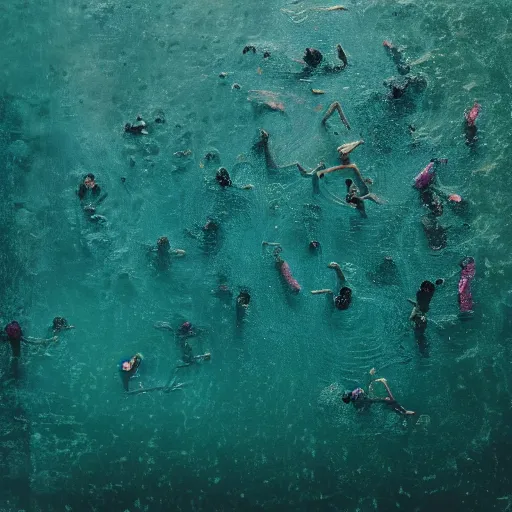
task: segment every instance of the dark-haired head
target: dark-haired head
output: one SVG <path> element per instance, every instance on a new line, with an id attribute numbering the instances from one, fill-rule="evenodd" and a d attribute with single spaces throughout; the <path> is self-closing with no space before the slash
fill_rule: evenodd
<path id="1" fill-rule="evenodd" d="M 66 327 L 67 327 L 67 321 L 65 318 L 61 317 L 55 317 L 53 320 L 53 329 L 56 330 L 60 330 Z"/>
<path id="2" fill-rule="evenodd" d="M 320 242 L 316 241 L 317 240 L 312 240 L 309 244 L 309 249 L 313 251 L 319 250 L 321 247 Z"/>
<path id="3" fill-rule="evenodd" d="M 159 251 L 166 251 L 170 249 L 170 243 L 167 237 L 165 236 L 161 236 L 163 237 L 159 237 L 157 241 L 157 247 Z"/>
<path id="4" fill-rule="evenodd" d="M 351 301 L 352 291 L 349 287 L 342 287 L 340 290 L 338 295 L 334 297 L 334 302 L 337 309 L 342 310 L 348 309 L 350 305 Z"/>
<path id="5" fill-rule="evenodd" d="M 16 321 L 12 321 L 5 327 L 5 331 L 10 341 L 17 341 L 21 340 L 22 336 L 22 332 L 20 324 Z"/>
<path id="6" fill-rule="evenodd" d="M 237 298 L 237 303 L 242 306 L 248 306 L 250 302 L 251 298 L 250 294 L 245 290 L 242 290 L 239 294 Z"/>
<path id="7" fill-rule="evenodd" d="M 305 53 L 303 59 L 306 64 L 311 67 L 317 67 L 322 61 L 323 57 L 320 51 L 316 49 L 312 48 L 306 48 Z"/>
<path id="8" fill-rule="evenodd" d="M 429 293 L 434 293 L 435 289 L 435 285 L 431 282 L 427 280 L 426 280 L 421 283 L 420 288 L 421 291 Z"/>
<path id="9" fill-rule="evenodd" d="M 191 323 L 192 322 L 186 321 L 179 327 L 178 332 L 181 334 L 186 334 L 191 332 L 193 327 Z"/>
<path id="10" fill-rule="evenodd" d="M 231 182 L 230 176 L 227 170 L 223 167 L 222 167 L 217 171 L 216 176 L 216 181 L 223 187 L 227 187 L 232 185 L 232 180 Z"/>
<path id="11" fill-rule="evenodd" d="M 347 404 L 351 402 L 351 398 L 352 394 L 349 390 L 342 395 L 342 401 Z"/>

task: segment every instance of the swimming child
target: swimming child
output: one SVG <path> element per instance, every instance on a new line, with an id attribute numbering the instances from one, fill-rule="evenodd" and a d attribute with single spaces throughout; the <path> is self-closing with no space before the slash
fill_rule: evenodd
<path id="1" fill-rule="evenodd" d="M 136 353 L 132 358 L 122 360 L 119 367 L 120 374 L 125 391 L 129 392 L 129 382 L 132 377 L 136 374 L 139 367 L 143 359 L 142 354 Z"/>

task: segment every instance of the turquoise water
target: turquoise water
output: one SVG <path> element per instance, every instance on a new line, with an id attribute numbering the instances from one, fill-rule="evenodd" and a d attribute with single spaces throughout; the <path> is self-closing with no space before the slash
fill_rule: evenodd
<path id="1" fill-rule="evenodd" d="M 4 49 L 0 58 L 0 145 L 3 181 L 0 320 L 5 324 L 16 318 L 30 336 L 45 336 L 53 317 L 61 314 L 77 327 L 48 348 L 24 347 L 18 380 L 13 380 L 8 344 L 1 348 L 0 510 L 308 510 L 506 510 L 510 507 L 510 397 L 509 384 L 511 291 L 509 175 L 510 103 L 510 6 L 505 2 L 352 2 L 347 12 L 311 12 L 298 24 L 279 9 L 301 10 L 311 4 L 218 2 L 202 3 L 66 2 L 39 4 L 13 2 L 1 6 Z M 307 167 L 338 164 L 337 145 L 361 138 L 366 141 L 352 157 L 386 205 L 367 204 L 368 219 L 311 192 L 311 182 L 292 169 L 272 171 L 252 148 L 262 127 L 270 133 L 270 148 L 279 164 L 298 160 Z M 471 201 L 466 224 L 447 209 L 440 222 L 449 227 L 447 248 L 430 252 L 421 226 L 422 208 L 411 180 L 433 156 L 450 159 L 438 172 L 441 185 Z M 154 322 L 165 321 L 177 327 L 187 319 L 202 330 L 190 341 L 195 353 L 212 352 L 212 361 L 178 371 L 183 391 L 124 396 L 117 369 L 119 360 L 140 350 L 145 358 L 133 388 L 159 386 L 167 381 L 180 355 L 172 334 L 153 329 Z M 330 385 L 343 389 L 363 385 L 370 367 L 386 378 L 401 404 L 431 419 L 427 427 L 375 406 L 363 414 L 334 400 Z M 392 103 L 382 82 L 397 71 L 381 44 L 385 38 L 405 47 L 404 55 L 428 81 L 427 88 Z M 436 292 L 429 312 L 428 355 L 419 351 L 408 321 L 409 303 L 422 279 L 447 279 Z M 314 74 L 309 82 L 299 81 L 304 47 L 318 47 L 329 62 L 335 62 L 335 44 L 344 46 L 350 65 L 339 75 Z M 467 322 L 457 318 L 458 262 L 468 254 L 476 257 L 475 316 Z M 108 196 L 97 209 L 107 222 L 95 225 L 85 218 L 74 191 L 85 173 L 92 172 Z M 332 311 L 323 297 L 310 296 L 309 290 L 337 286 L 328 262 L 339 261 L 354 295 L 348 311 Z M 147 259 L 147 247 L 163 234 L 188 253 L 161 272 Z M 303 292 L 292 297 L 280 281 L 270 251 L 262 250 L 261 240 L 278 241 Z M 253 298 L 244 324 L 237 328 L 234 300 L 224 303 L 211 293 L 222 276 L 235 293 L 247 287 Z M 187 235 L 212 216 L 222 225 L 218 249 L 206 255 L 200 241 Z M 401 275 L 398 286 L 377 286 L 368 278 L 386 254 L 394 257 Z M 482 104 L 477 144 L 465 145 L 462 112 L 476 100 Z M 255 108 L 247 99 L 251 90 L 273 90 L 286 107 L 284 113 Z M 237 184 L 253 183 L 254 190 L 220 190 L 213 179 L 219 164 L 226 166 Z M 151 123 L 148 136 L 135 137 L 122 131 L 140 113 L 148 122 L 164 112 L 166 124 Z M 319 124 L 328 105 L 339 99 L 352 127 L 350 134 L 334 116 L 323 129 Z M 342 178 L 328 176 L 327 188 L 341 195 Z M 306 249 L 311 238 L 321 241 L 322 253 L 313 255 Z M 220 164 L 203 159 L 208 151 L 218 151 Z M 246 43 L 256 45 L 258 53 L 241 54 Z M 311 87 L 326 90 L 324 96 L 311 95 Z M 173 154 L 190 149 L 188 158 Z"/>

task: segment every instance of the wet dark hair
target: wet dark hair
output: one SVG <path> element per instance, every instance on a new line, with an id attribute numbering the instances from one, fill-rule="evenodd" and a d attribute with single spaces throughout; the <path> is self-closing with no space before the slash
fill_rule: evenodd
<path id="1" fill-rule="evenodd" d="M 20 324 L 16 321 L 12 321 L 4 329 L 9 339 L 13 341 L 17 341 L 21 340 L 22 336 L 23 336 Z"/>
<path id="2" fill-rule="evenodd" d="M 222 167 L 217 171 L 216 176 L 216 180 L 222 188 L 223 187 L 227 187 L 232 185 L 232 180 L 231 182 L 230 176 L 227 170 L 223 167 Z"/>
<path id="3" fill-rule="evenodd" d="M 353 183 L 354 182 L 350 179 L 348 177 L 345 181 L 345 183 L 347 187 L 347 189 L 351 187 Z"/>
<path id="4" fill-rule="evenodd" d="M 53 320 L 53 329 L 55 330 L 59 330 L 66 327 L 68 324 L 67 320 L 65 318 L 61 317 L 55 317 Z"/>
<path id="5" fill-rule="evenodd" d="M 352 294 L 352 290 L 348 287 L 342 287 L 339 292 L 339 293 L 334 299 L 334 303 L 336 308 L 340 310 L 346 310 L 350 306 Z"/>
<path id="6" fill-rule="evenodd" d="M 250 294 L 245 290 L 242 290 L 239 294 L 237 298 L 237 304 L 241 305 L 242 306 L 248 306 L 250 302 L 251 298 Z"/>
<path id="7" fill-rule="evenodd" d="M 349 390 L 342 395 L 342 401 L 347 404 L 351 402 L 351 396 L 352 394 Z"/>
<path id="8" fill-rule="evenodd" d="M 84 176 L 84 181 L 88 178 L 92 180 L 95 180 L 95 175 L 91 173 L 89 173 Z"/>
<path id="9" fill-rule="evenodd" d="M 445 281 L 443 278 L 438 278 L 437 280 L 436 278 L 435 285 L 438 286 L 443 285 Z"/>
<path id="10" fill-rule="evenodd" d="M 245 54 L 251 51 L 254 53 L 256 53 L 256 47 L 252 45 L 246 45 L 243 50 L 243 54 Z"/>
<path id="11" fill-rule="evenodd" d="M 166 236 L 162 236 L 158 238 L 157 243 L 157 248 L 160 250 L 166 250 L 170 249 L 170 244 L 168 239 Z"/>
<path id="12" fill-rule="evenodd" d="M 426 280 L 422 282 L 420 286 L 420 290 L 424 292 L 431 293 L 433 294 L 435 290 L 435 285 L 430 281 Z"/>
<path id="13" fill-rule="evenodd" d="M 306 64 L 311 67 L 315 68 L 322 62 L 323 58 L 323 56 L 319 50 L 312 48 L 306 48 L 305 53 L 303 59 Z"/>
<path id="14" fill-rule="evenodd" d="M 321 248 L 320 242 L 319 242 L 316 240 L 311 240 L 309 244 L 309 249 L 312 250 L 316 250 Z"/>
<path id="15" fill-rule="evenodd" d="M 178 329 L 179 334 L 186 334 L 191 332 L 193 328 L 193 326 L 191 322 L 187 321 L 183 323 Z"/>
<path id="16" fill-rule="evenodd" d="M 263 55 L 263 58 L 269 58 L 271 55 L 272 54 L 268 51 L 265 51 Z"/>

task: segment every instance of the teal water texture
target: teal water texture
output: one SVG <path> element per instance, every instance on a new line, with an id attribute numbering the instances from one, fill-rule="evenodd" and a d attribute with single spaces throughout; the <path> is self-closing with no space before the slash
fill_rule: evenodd
<path id="1" fill-rule="evenodd" d="M 25 347 L 15 380 L 8 344 L 1 348 L 0 510 L 148 510 L 329 510 L 352 511 L 509 510 L 511 494 L 510 394 L 511 258 L 509 143 L 511 132 L 510 5 L 504 0 L 467 2 L 357 1 L 346 4 L 348 11 L 283 13 L 280 8 L 300 11 L 314 4 L 274 2 L 79 2 L 64 0 L 45 3 L 14 1 L 0 5 L 3 49 L 0 59 L 0 118 L 2 251 L 0 257 L 2 326 L 16 317 L 28 335 L 44 336 L 53 317 L 61 314 L 77 327 L 48 347 Z M 311 169 L 319 162 L 338 164 L 337 145 L 361 138 L 366 141 L 352 157 L 386 205 L 367 204 L 368 219 L 311 192 L 311 182 L 292 169 L 271 171 L 253 147 L 261 127 L 270 133 L 270 146 L 278 163 L 298 161 Z M 421 226 L 422 208 L 411 179 L 435 156 L 450 159 L 438 172 L 441 186 L 470 200 L 467 224 L 447 210 L 441 221 L 450 226 L 446 250 L 430 251 Z M 158 320 L 177 326 L 187 319 L 200 328 L 200 335 L 190 341 L 195 353 L 212 352 L 212 361 L 177 372 L 183 391 L 125 396 L 117 370 L 119 360 L 140 350 L 145 358 L 132 389 L 163 385 L 181 356 L 172 334 L 152 328 Z M 336 391 L 365 384 L 371 367 L 387 379 L 399 401 L 419 414 L 410 421 L 376 405 L 363 413 L 341 403 Z M 428 88 L 392 102 L 382 82 L 397 72 L 381 44 L 385 38 L 403 47 L 413 73 L 425 76 Z M 428 354 L 419 351 L 408 321 L 411 298 L 423 279 L 447 279 L 435 294 L 429 315 Z M 317 47 L 334 63 L 337 42 L 345 49 L 350 65 L 340 74 L 315 73 L 308 82 L 299 80 L 304 47 Z M 463 322 L 457 316 L 458 262 L 467 254 L 476 257 L 475 316 Z M 328 262 L 339 261 L 355 294 L 348 311 L 332 311 L 323 297 L 309 295 L 309 290 L 337 286 Z M 107 222 L 95 225 L 86 219 L 74 191 L 86 172 L 92 172 L 108 196 L 97 209 Z M 261 240 L 278 241 L 303 292 L 291 296 L 279 278 L 270 251 L 262 250 Z M 146 251 L 162 234 L 188 253 L 165 270 L 155 268 Z M 236 327 L 234 299 L 224 302 L 210 293 L 223 279 L 235 293 L 246 287 L 253 298 L 243 326 Z M 380 287 L 369 278 L 385 255 L 392 255 L 400 272 L 400 284 Z M 205 254 L 201 241 L 191 236 L 211 216 L 222 226 L 218 249 Z M 469 147 L 463 138 L 463 112 L 476 100 L 482 105 L 477 142 Z M 285 105 L 285 113 L 266 110 L 247 100 L 253 90 L 272 90 Z M 123 134 L 123 125 L 141 114 L 149 121 L 164 112 L 166 123 L 150 125 L 148 136 Z M 226 165 L 236 183 L 253 183 L 254 190 L 220 190 L 213 179 L 218 165 Z M 332 101 L 340 100 L 352 127 L 349 133 L 334 116 L 323 129 L 321 116 Z M 326 187 L 342 196 L 343 179 L 328 176 Z M 306 247 L 313 237 L 322 243 L 322 252 L 313 256 Z M 220 162 L 207 162 L 205 153 L 218 151 Z M 256 45 L 258 53 L 241 54 L 246 43 Z M 310 88 L 324 89 L 325 95 L 313 96 Z"/>

